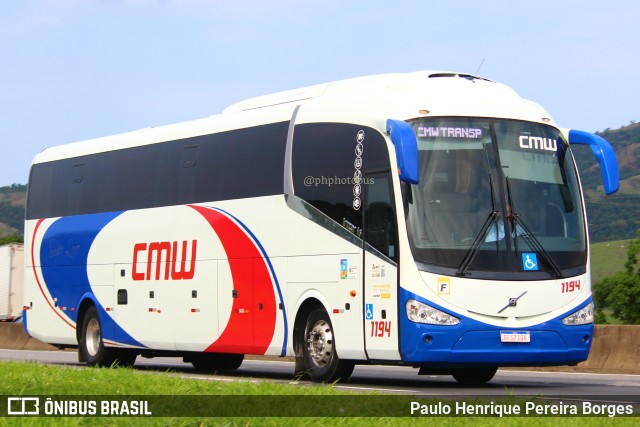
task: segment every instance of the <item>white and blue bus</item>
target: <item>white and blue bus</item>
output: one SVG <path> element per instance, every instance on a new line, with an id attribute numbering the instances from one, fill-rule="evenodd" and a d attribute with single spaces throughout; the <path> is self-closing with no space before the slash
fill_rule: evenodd
<path id="1" fill-rule="evenodd" d="M 461 383 L 487 383 L 501 366 L 571 365 L 587 359 L 594 331 L 588 239 L 584 202 L 570 144 L 589 144 L 600 164 L 606 194 L 618 190 L 618 167 L 612 147 L 597 135 L 558 128 L 544 109 L 499 83 L 472 75 L 444 72 L 419 72 L 355 78 L 251 99 L 233 105 L 217 116 L 46 149 L 35 157 L 30 173 L 25 228 L 26 259 L 24 325 L 29 335 L 61 347 L 78 347 L 79 359 L 91 365 L 133 364 L 137 356 L 175 355 L 203 370 L 236 369 L 247 355 L 295 356 L 295 373 L 304 373 L 316 382 L 348 378 L 355 364 L 396 364 L 419 368 L 419 374 L 450 374 Z"/>

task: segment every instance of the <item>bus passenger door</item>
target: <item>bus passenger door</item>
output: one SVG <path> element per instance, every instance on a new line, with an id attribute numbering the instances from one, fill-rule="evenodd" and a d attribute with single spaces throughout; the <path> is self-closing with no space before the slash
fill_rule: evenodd
<path id="1" fill-rule="evenodd" d="M 398 255 L 396 217 L 390 172 L 367 173 L 361 186 L 364 205 L 364 254 L 363 266 L 364 294 L 364 332 L 367 357 L 373 360 L 400 360 L 398 329 L 398 285 L 397 281 L 398 271 L 397 261 Z"/>

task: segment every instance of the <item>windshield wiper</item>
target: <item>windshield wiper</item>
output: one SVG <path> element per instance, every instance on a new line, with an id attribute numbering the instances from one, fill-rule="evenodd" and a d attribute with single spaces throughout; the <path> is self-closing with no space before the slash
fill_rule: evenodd
<path id="1" fill-rule="evenodd" d="M 477 235 L 472 245 L 466 254 L 459 268 L 456 272 L 456 276 L 465 276 L 472 262 L 479 251 L 480 246 L 484 243 L 487 233 L 490 227 L 496 222 L 497 218 L 501 216 L 501 212 L 497 211 L 493 211 L 487 218 L 481 230 Z M 496 234 L 498 233 L 496 230 Z M 496 241 L 498 240 L 496 237 Z"/>
<path id="2" fill-rule="evenodd" d="M 517 255 L 518 253 L 518 246 L 517 242 L 518 236 L 518 226 L 525 232 L 521 234 L 522 237 L 530 248 L 540 255 L 540 257 L 551 267 L 554 278 L 561 278 L 562 274 L 557 264 L 548 252 L 527 226 L 521 216 L 515 212 L 512 200 L 509 178 L 505 176 L 507 196 L 508 200 L 507 218 L 512 228 L 512 235 L 514 243 L 514 250 Z"/>
<path id="3" fill-rule="evenodd" d="M 485 240 L 488 231 L 491 226 L 496 223 L 497 219 L 503 214 L 499 211 L 496 208 L 495 192 L 493 180 L 491 175 L 489 172 L 489 182 L 491 193 L 492 212 L 488 216 L 480 231 L 476 236 L 470 248 L 467 252 L 461 264 L 456 272 L 457 277 L 466 275 L 471 264 L 479 251 L 480 247 Z M 496 236 L 495 240 L 496 244 L 496 249 L 498 248 L 499 232 L 497 225 L 496 226 Z M 485 149 L 485 156 L 487 156 L 487 152 Z"/>

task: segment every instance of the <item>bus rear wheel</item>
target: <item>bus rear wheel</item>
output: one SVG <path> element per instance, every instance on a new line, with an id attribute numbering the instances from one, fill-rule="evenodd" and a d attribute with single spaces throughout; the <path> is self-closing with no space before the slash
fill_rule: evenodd
<path id="1" fill-rule="evenodd" d="M 87 310 L 83 319 L 79 342 L 80 361 L 84 361 L 90 366 L 108 367 L 117 366 L 132 366 L 135 362 L 137 355 L 134 351 L 123 349 L 117 349 L 104 346 L 101 324 L 96 307 L 91 305 Z"/>
<path id="2" fill-rule="evenodd" d="M 304 330 L 303 361 L 305 372 L 314 382 L 331 382 L 348 379 L 353 371 L 354 367 L 354 362 L 339 359 L 336 352 L 334 335 L 332 325 L 327 312 L 321 308 L 317 308 L 310 313 Z"/>
<path id="3" fill-rule="evenodd" d="M 478 367 L 476 368 L 461 368 L 454 370 L 452 374 L 455 379 L 462 384 L 467 385 L 480 385 L 484 384 L 488 382 L 493 378 L 497 371 L 498 367 Z"/>

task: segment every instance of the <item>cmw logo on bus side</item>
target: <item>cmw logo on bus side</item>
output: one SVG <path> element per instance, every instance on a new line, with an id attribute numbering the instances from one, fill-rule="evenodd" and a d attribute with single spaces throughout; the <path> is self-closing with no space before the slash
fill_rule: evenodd
<path id="1" fill-rule="evenodd" d="M 537 271 L 538 269 L 537 254 L 535 253 L 522 253 L 522 265 L 524 270 L 527 271 Z"/>

